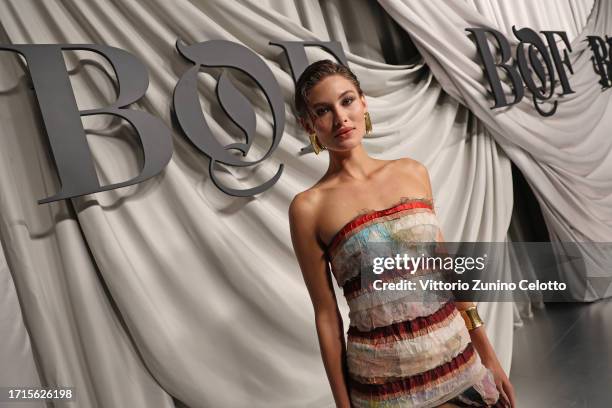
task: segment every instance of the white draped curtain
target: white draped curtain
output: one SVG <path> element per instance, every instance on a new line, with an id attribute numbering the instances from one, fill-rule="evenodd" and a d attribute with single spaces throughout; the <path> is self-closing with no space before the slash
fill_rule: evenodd
<path id="1" fill-rule="evenodd" d="M 381 0 L 381 4 L 401 26 L 410 31 L 411 36 L 424 59 L 446 92 L 465 105 L 481 120 L 507 155 L 525 176 L 539 202 L 552 242 L 610 242 L 612 238 L 612 180 L 609 176 L 612 167 L 608 117 L 612 111 L 608 92 L 602 92 L 591 60 L 592 55 L 585 40 L 587 35 L 603 36 L 610 31 L 612 23 L 612 3 L 605 1 L 595 1 L 593 11 L 580 33 L 569 21 L 572 17 L 582 18 L 586 13 L 574 3 L 567 3 L 566 13 L 559 13 L 558 2 L 536 2 L 510 8 L 506 2 L 498 9 L 485 6 L 485 2 L 476 2 L 476 8 L 466 7 L 460 2 L 430 2 L 416 7 L 410 2 Z M 472 26 L 497 28 L 505 32 L 514 50 L 519 42 L 510 34 L 513 23 L 521 28 L 526 24 L 543 29 L 559 29 L 566 24 L 571 43 L 571 61 L 575 74 L 570 77 L 575 94 L 563 95 L 556 114 L 547 118 L 539 116 L 533 108 L 531 98 L 524 98 L 519 104 L 502 112 L 491 109 L 482 75 L 482 71 L 473 42 L 464 35 L 464 27 Z M 581 247 L 587 278 L 610 278 L 610 254 L 600 250 L 603 246 Z M 576 276 L 576 271 L 566 265 L 561 265 L 561 274 L 578 288 L 585 279 Z M 585 293 L 573 293 L 575 299 L 591 301 L 605 294 L 588 285 Z M 433 28 L 447 23 L 447 16 L 453 16 L 453 24 L 440 31 Z"/>
<path id="2" fill-rule="evenodd" d="M 265 61 L 282 87 L 288 119 L 282 141 L 269 160 L 256 168 L 225 168 L 220 177 L 242 189 L 270 177 L 283 162 L 284 174 L 272 188 L 253 198 L 228 197 L 215 188 L 208 173 L 208 157 L 195 149 L 175 127 L 173 131 L 174 157 L 160 175 L 139 185 L 38 206 L 37 200 L 53 194 L 58 188 L 33 93 L 18 57 L 0 52 L 0 234 L 6 260 L 0 266 L 2 339 L 0 385 L 71 385 L 82 407 L 128 406 L 133 407 L 328 407 L 334 404 L 319 353 L 312 308 L 290 244 L 287 209 L 293 195 L 311 186 L 326 171 L 326 155 L 298 154 L 308 139 L 296 123 L 292 108 L 293 83 L 280 50 L 267 44 L 271 40 L 339 40 L 368 98 L 375 132 L 364 143 L 373 156 L 386 159 L 413 157 L 428 166 L 444 235 L 448 241 L 506 241 L 513 208 L 511 160 L 521 169 L 540 203 L 552 240 L 608 240 L 611 234 L 610 142 L 604 135 L 609 122 L 608 94 L 600 92 L 583 39 L 589 33 L 604 36 L 612 19 L 609 1 L 550 1 L 544 6 L 531 1 L 378 1 L 239 1 L 40 1 L 6 0 L 0 4 L 0 43 L 100 43 L 122 48 L 141 58 L 149 70 L 150 85 L 145 97 L 133 108 L 150 112 L 171 126 L 170 104 L 173 86 L 190 65 L 174 50 L 177 37 L 189 44 L 222 38 L 248 46 Z M 567 31 L 572 41 L 575 94 L 565 100 L 553 118 L 541 118 L 526 101 L 500 115 L 489 109 L 482 69 L 464 28 L 485 25 L 509 34 L 511 25 Z M 139 172 L 139 159 L 129 125 L 102 117 L 82 119 L 102 185 L 129 179 Z M 79 109 L 106 105 L 116 96 L 108 63 L 88 52 L 66 52 L 66 60 Z M 489 335 L 505 368 L 509 370 L 512 350 L 512 303 L 481 304 Z M 240 134 L 216 103 L 214 76 L 200 75 L 201 104 L 215 135 L 228 144 Z M 270 143 L 271 115 L 265 100 L 252 95 L 253 83 L 235 75 L 236 86 L 251 99 L 257 114 L 257 137 L 248 157 L 250 161 L 264 154 Z M 329 58 L 323 51 L 308 50 L 310 60 Z M 347 307 L 338 291 L 339 305 L 347 325 Z"/>

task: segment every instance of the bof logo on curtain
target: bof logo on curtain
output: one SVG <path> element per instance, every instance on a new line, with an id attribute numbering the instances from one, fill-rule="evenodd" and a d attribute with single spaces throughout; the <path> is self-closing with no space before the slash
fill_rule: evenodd
<path id="1" fill-rule="evenodd" d="M 492 91 L 495 103 L 491 110 L 519 103 L 525 95 L 525 87 L 531 93 L 534 107 L 541 116 L 551 116 L 557 111 L 558 99 L 553 100 L 550 110 L 546 111 L 541 106 L 543 102 L 554 99 L 557 82 L 561 85 L 562 92 L 555 96 L 560 97 L 567 94 L 575 93 L 571 88 L 566 70 L 574 74 L 569 55 L 572 50 L 565 31 L 540 31 L 544 36 L 546 44 L 537 32 L 530 28 L 517 29 L 514 25 L 511 30 L 519 41 L 513 61 L 510 43 L 502 33 L 492 28 L 466 28 L 475 41 L 478 53 L 484 66 L 484 72 Z M 599 82 L 604 90 L 612 86 L 612 39 L 606 36 L 606 40 L 596 36 L 586 36 L 591 50 L 594 71 L 600 78 Z M 507 101 L 498 72 L 498 68 L 504 70 L 511 83 L 514 99 L 511 103 Z M 488 44 L 487 34 L 490 34 L 497 44 L 502 58 L 498 63 Z M 557 36 L 565 45 L 562 59 L 557 40 Z"/>
<path id="2" fill-rule="evenodd" d="M 142 182 L 160 173 L 171 159 L 173 148 L 170 128 L 159 118 L 147 112 L 125 108 L 144 96 L 149 84 L 147 68 L 139 59 L 125 50 L 105 45 L 87 44 L 0 44 L 0 49 L 19 53 L 25 58 L 58 174 L 61 189 L 54 195 L 37 201 L 41 204 L 128 186 Z M 199 150 L 210 158 L 209 172 L 212 180 L 221 191 L 234 196 L 251 196 L 269 188 L 282 176 L 283 164 L 271 179 L 256 187 L 241 190 L 225 186 L 216 176 L 213 166 L 216 162 L 231 166 L 252 166 L 268 158 L 279 145 L 285 124 L 284 102 L 280 87 L 269 68 L 257 54 L 240 44 L 223 40 L 211 40 L 187 46 L 177 39 L 176 46 L 180 54 L 195 64 L 178 81 L 174 90 L 173 110 L 184 134 Z M 272 144 L 263 157 L 255 161 L 242 161 L 230 151 L 236 150 L 246 157 L 255 135 L 255 113 L 247 98 L 240 92 L 223 72 L 218 79 L 215 91 L 221 106 L 230 119 L 244 132 L 246 142 L 221 145 L 214 136 L 200 107 L 197 90 L 197 75 L 201 66 L 239 69 L 252 78 L 264 94 L 272 112 L 273 126 Z M 141 173 L 129 180 L 100 187 L 80 117 L 100 114 L 119 116 L 132 125 L 142 144 L 144 160 Z M 62 50 L 83 50 L 95 52 L 109 61 L 115 73 L 119 90 L 117 100 L 108 107 L 79 111 L 62 55 Z M 276 41 L 268 44 L 280 47 L 288 60 L 294 83 L 308 65 L 305 47 L 320 47 L 334 56 L 341 64 L 349 65 L 339 42 L 295 41 Z"/>

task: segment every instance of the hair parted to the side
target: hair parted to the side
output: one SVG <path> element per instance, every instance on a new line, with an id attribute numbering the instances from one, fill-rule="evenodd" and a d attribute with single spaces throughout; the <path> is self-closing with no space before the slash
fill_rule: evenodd
<path id="1" fill-rule="evenodd" d="M 339 75 L 351 81 L 355 86 L 360 96 L 363 94 L 359 81 L 354 73 L 347 67 L 327 59 L 314 62 L 307 67 L 298 79 L 295 89 L 295 107 L 300 118 L 308 119 L 308 95 L 311 89 L 319 82 L 323 79 L 331 75 Z"/>

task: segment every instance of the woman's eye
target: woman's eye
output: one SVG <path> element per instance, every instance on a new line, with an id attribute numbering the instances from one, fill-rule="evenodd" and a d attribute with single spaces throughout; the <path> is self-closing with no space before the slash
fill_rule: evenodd
<path id="1" fill-rule="evenodd" d="M 352 102 L 354 98 L 350 97 L 346 97 L 348 98 L 345 98 L 343 102 L 345 105 L 349 105 L 351 102 L 352 104 Z"/>
<path id="2" fill-rule="evenodd" d="M 316 113 L 319 117 L 320 116 L 327 112 L 328 110 L 328 108 L 321 108 L 317 110 L 316 109 Z"/>

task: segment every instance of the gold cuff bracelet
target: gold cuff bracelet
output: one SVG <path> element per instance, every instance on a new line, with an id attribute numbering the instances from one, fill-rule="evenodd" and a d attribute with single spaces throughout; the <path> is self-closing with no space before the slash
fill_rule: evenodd
<path id="1" fill-rule="evenodd" d="M 466 326 L 469 331 L 473 330 L 483 325 L 483 322 L 478 313 L 476 306 L 472 306 L 465 310 L 461 310 L 460 313 L 465 322 Z"/>

